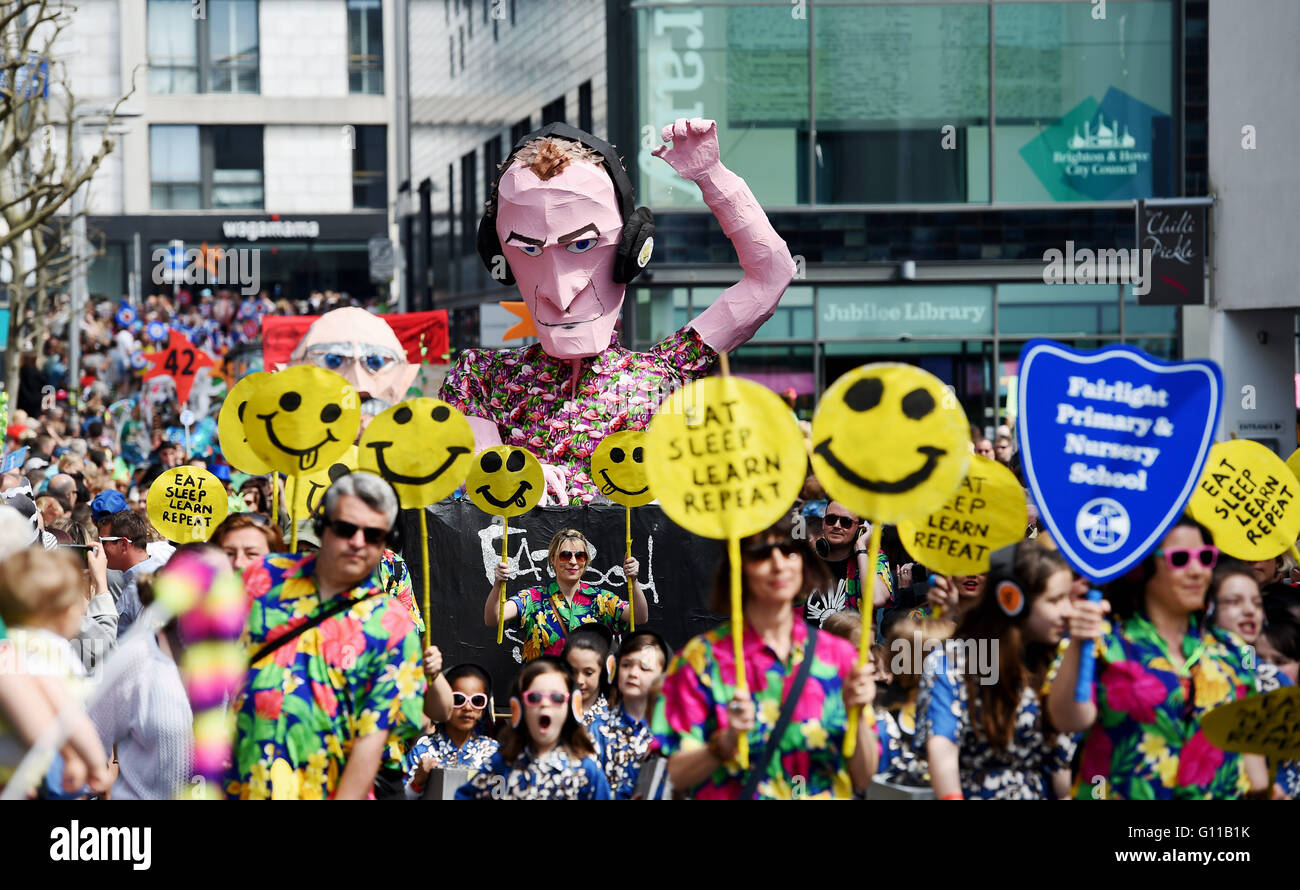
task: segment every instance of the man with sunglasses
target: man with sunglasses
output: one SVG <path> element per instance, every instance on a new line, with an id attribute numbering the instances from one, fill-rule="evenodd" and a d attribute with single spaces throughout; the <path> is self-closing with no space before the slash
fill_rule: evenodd
<path id="1" fill-rule="evenodd" d="M 823 515 L 821 533 L 814 542 L 817 555 L 825 562 L 833 578 L 834 589 L 829 591 L 814 590 L 809 594 L 806 610 L 806 619 L 820 625 L 828 615 L 845 610 L 861 611 L 861 579 L 863 566 L 867 553 L 867 543 L 863 525 L 857 516 L 841 503 L 832 500 L 827 506 Z M 877 608 L 887 604 L 892 597 L 892 582 L 887 560 L 882 552 L 878 555 L 874 594 L 874 601 Z"/>
<path id="2" fill-rule="evenodd" d="M 118 621 L 117 638 L 121 640 L 143 609 L 138 590 L 138 579 L 157 571 L 166 562 L 148 551 L 148 528 L 142 516 L 128 509 L 113 514 L 100 525 L 100 540 L 109 570 L 121 572 L 121 591 L 117 598 Z"/>
<path id="3" fill-rule="evenodd" d="M 401 770 L 401 751 L 419 732 L 426 684 L 416 623 L 381 568 L 386 543 L 398 513 L 398 499 L 389 484 L 371 473 L 342 475 L 325 493 L 318 525 L 320 551 L 303 555 L 270 555 L 244 569 L 244 583 L 251 602 L 244 639 L 251 660 L 247 680 L 234 706 L 238 715 L 234 768 L 226 793 L 242 799 L 358 799 L 370 796 L 380 769 Z"/>

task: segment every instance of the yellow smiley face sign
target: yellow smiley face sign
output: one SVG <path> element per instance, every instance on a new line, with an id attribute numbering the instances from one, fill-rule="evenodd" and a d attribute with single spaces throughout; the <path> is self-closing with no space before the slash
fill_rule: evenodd
<path id="1" fill-rule="evenodd" d="M 253 452 L 247 441 L 244 421 L 249 399 L 265 382 L 271 379 L 272 373 L 256 372 L 243 378 L 229 391 L 222 405 L 218 418 L 218 435 L 220 448 L 228 464 L 238 471 L 252 475 L 265 475 L 271 473 L 271 467 Z"/>
<path id="2" fill-rule="evenodd" d="M 614 502 L 627 507 L 643 506 L 651 502 L 655 496 L 650 491 L 645 462 L 645 433 L 637 430 L 624 430 L 605 437 L 592 455 L 590 463 L 590 476 L 602 493 Z"/>
<path id="3" fill-rule="evenodd" d="M 1250 562 L 1274 558 L 1293 546 L 1300 532 L 1300 506 L 1296 500 L 1300 485 L 1288 466 L 1267 447 L 1251 440 L 1239 439 L 1213 445 L 1205 467 L 1188 504 L 1188 513 L 1212 532 L 1215 545 L 1228 555 Z"/>
<path id="4" fill-rule="evenodd" d="M 531 452 L 514 446 L 500 445 L 484 449 L 473 461 L 466 482 L 466 492 L 471 501 L 486 513 L 507 517 L 521 515 L 539 504 L 544 492 L 542 466 Z"/>
<path id="5" fill-rule="evenodd" d="M 1206 738 L 1221 750 L 1264 755 L 1274 760 L 1289 760 L 1300 757 L 1300 688 L 1288 687 L 1275 690 L 1262 695 L 1254 695 L 1214 708 L 1202 716 L 1201 723 Z"/>
<path id="6" fill-rule="evenodd" d="M 947 575 L 973 575 L 989 572 L 991 552 L 1024 538 L 1028 519 L 1026 494 L 1010 470 L 994 460 L 973 455 L 968 471 L 956 490 L 940 509 L 919 520 L 901 520 L 897 527 L 905 549 L 919 563 Z"/>
<path id="7" fill-rule="evenodd" d="M 319 506 L 326 490 L 339 478 L 358 469 L 358 446 L 350 445 L 343 455 L 326 465 L 320 467 L 314 472 L 308 475 L 301 475 L 287 479 L 288 491 L 292 498 L 292 516 L 303 518 L 313 515 Z"/>
<path id="8" fill-rule="evenodd" d="M 804 483 L 807 461 L 802 435 L 786 404 L 768 388 L 744 379 L 729 376 L 699 379 L 673 392 L 661 405 L 646 431 L 647 478 L 665 513 L 677 524 L 701 536 L 717 539 L 739 538 L 765 530 L 786 513 Z"/>
<path id="9" fill-rule="evenodd" d="M 168 539 L 180 543 L 207 541 L 215 529 L 227 516 L 229 506 L 224 484 L 209 472 L 193 466 L 182 466 L 164 471 L 151 485 L 146 498 L 147 512 L 155 528 Z"/>
<path id="10" fill-rule="evenodd" d="M 465 479 L 471 466 L 474 447 L 473 433 L 465 417 L 445 402 L 432 398 L 415 398 L 398 403 L 374 418 L 367 427 L 359 443 L 360 468 L 378 474 L 393 485 L 404 508 L 413 509 L 432 504 L 450 495 Z"/>
<path id="11" fill-rule="evenodd" d="M 309 474 L 343 455 L 354 442 L 360 427 L 361 415 L 356 391 L 344 378 L 334 372 L 313 366 L 300 365 L 272 374 L 249 399 L 244 419 L 248 443 L 255 454 L 263 459 L 273 470 L 290 475 Z"/>
<path id="12" fill-rule="evenodd" d="M 863 366 L 839 378 L 823 395 L 812 423 L 813 471 L 829 496 L 865 518 L 881 522 L 923 517 L 941 508 L 959 487 L 970 462 L 968 422 L 955 399 L 939 379 L 919 368 L 903 364 L 880 363 Z"/>

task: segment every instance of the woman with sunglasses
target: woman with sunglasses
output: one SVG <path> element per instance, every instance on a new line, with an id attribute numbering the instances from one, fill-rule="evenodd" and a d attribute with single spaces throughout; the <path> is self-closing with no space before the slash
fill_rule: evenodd
<path id="1" fill-rule="evenodd" d="M 1075 799 L 1197 799 L 1266 796 L 1270 791 L 1263 757 L 1225 752 L 1210 743 L 1199 725 L 1206 711 L 1254 693 L 1256 686 L 1254 657 L 1241 640 L 1203 617 L 1207 593 L 1219 554 L 1207 529 L 1185 516 L 1169 530 L 1157 549 L 1133 572 L 1108 586 L 1108 595 L 1115 604 L 1115 621 L 1107 623 L 1102 616 L 1112 608 L 1108 602 L 1076 601 L 1070 620 L 1070 643 L 1062 657 L 1048 697 L 1048 713 L 1058 732 L 1086 733 L 1074 793 Z M 1074 701 L 1081 652 L 1090 644 L 1096 651 L 1096 684 L 1092 701 Z"/>
<path id="2" fill-rule="evenodd" d="M 669 762 L 668 772 L 675 789 L 697 799 L 723 799 L 852 798 L 855 790 L 865 790 L 876 768 L 880 751 L 869 709 L 859 720 L 857 749 L 851 759 L 844 756 L 843 745 L 850 712 L 866 709 L 876 695 L 871 664 L 857 668 L 855 646 L 802 620 L 799 611 L 809 590 L 824 589 L 830 575 L 804 538 L 793 538 L 793 521 L 788 516 L 765 531 L 742 540 L 743 666 L 750 691 L 739 693 L 731 622 L 690 640 L 669 665 L 654 713 L 652 730 Z M 721 614 L 730 612 L 730 563 L 725 554 L 715 582 L 712 609 Z M 783 704 L 806 658 L 813 659 L 785 731 L 776 732 Z M 741 733 L 748 738 L 750 770 L 743 769 L 736 757 Z"/>
<path id="3" fill-rule="evenodd" d="M 500 746 L 491 736 L 491 679 L 486 670 L 475 664 L 466 663 L 453 667 L 444 674 L 452 689 L 452 714 L 445 723 L 436 724 L 413 744 L 406 755 L 407 798 L 417 798 L 422 795 L 430 772 L 436 768 L 464 768 L 476 771 L 485 768 Z"/>
<path id="4" fill-rule="evenodd" d="M 600 623 L 614 631 L 628 624 L 630 605 L 618 596 L 581 580 L 589 565 L 591 548 L 583 533 L 574 529 L 562 529 L 552 538 L 547 555 L 555 578 L 548 586 L 526 589 L 510 597 L 504 605 L 504 619 L 507 625 L 519 617 L 523 630 L 524 642 L 522 653 L 523 661 L 529 662 L 543 655 L 559 656 L 564 649 L 568 633 L 583 624 Z M 630 556 L 621 564 L 630 589 L 637 624 L 648 620 L 648 605 L 638 580 L 639 562 Z M 512 573 L 504 562 L 495 568 L 495 582 L 485 603 L 484 624 L 490 627 L 497 626 L 500 595 Z"/>
<path id="5" fill-rule="evenodd" d="M 486 768 L 475 775 L 456 792 L 456 799 L 482 799 L 505 800 L 522 799 L 611 800 L 610 784 L 596 759 L 595 747 L 579 719 L 580 697 L 575 678 L 569 666 L 556 658 L 542 656 L 525 665 L 512 683 L 510 703 L 510 726 L 504 731 L 500 749 L 492 756 Z"/>

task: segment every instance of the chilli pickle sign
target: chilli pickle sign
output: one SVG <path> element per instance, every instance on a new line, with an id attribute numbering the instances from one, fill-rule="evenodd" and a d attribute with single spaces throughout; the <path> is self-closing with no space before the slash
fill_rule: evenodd
<path id="1" fill-rule="evenodd" d="M 188 465 L 164 471 L 152 484 L 147 495 L 148 514 L 156 529 L 170 540 L 178 542 L 207 541 L 216 527 L 225 519 L 228 511 L 228 501 L 224 486 L 215 476 L 205 470 Z"/>
<path id="2" fill-rule="evenodd" d="M 1222 376 L 1216 364 L 1206 361 L 1162 362 L 1132 347 L 1118 346 L 1082 353 L 1048 340 L 1031 340 L 1020 355 L 1018 436 L 1027 485 L 1054 540 L 1071 565 L 1097 584 L 1120 576 L 1150 552 L 1185 508 L 1208 457 L 1222 402 Z"/>
<path id="3" fill-rule="evenodd" d="M 1212 531 L 1216 546 L 1231 556 L 1251 562 L 1274 558 L 1293 546 L 1300 531 L 1300 509 L 1294 502 L 1300 485 L 1286 464 L 1265 446 L 1250 440 L 1234 440 L 1215 445 L 1189 505 L 1192 516 Z"/>
<path id="4" fill-rule="evenodd" d="M 774 393 L 758 384 L 734 377 L 716 377 L 700 380 L 674 392 L 661 406 L 647 431 L 647 475 L 650 487 L 672 521 L 700 535 L 715 539 L 738 538 L 764 530 L 782 516 L 794 501 L 805 477 L 807 459 L 801 434 L 787 407 Z"/>

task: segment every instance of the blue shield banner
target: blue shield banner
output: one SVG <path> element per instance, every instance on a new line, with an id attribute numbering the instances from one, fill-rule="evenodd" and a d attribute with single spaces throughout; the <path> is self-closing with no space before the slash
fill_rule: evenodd
<path id="1" fill-rule="evenodd" d="M 1029 340 L 1020 354 L 1017 433 L 1026 484 L 1051 535 L 1073 568 L 1098 584 L 1125 574 L 1155 547 L 1184 510 L 1208 456 L 1222 406 L 1222 375 L 1216 363 L 1200 360 L 1171 363 L 1158 360 L 1133 347 L 1115 346 L 1088 352 L 1075 351 L 1051 340 Z"/>

